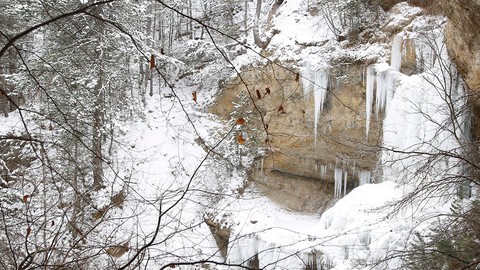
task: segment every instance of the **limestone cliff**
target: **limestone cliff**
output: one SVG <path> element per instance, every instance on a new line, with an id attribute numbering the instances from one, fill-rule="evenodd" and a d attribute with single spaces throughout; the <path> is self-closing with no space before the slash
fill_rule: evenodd
<path id="1" fill-rule="evenodd" d="M 480 58 L 480 0 L 450 0 L 448 1 L 441 1 L 443 9 L 449 20 L 446 31 L 446 38 L 447 46 L 450 56 L 455 62 L 466 83 L 469 87 L 471 91 L 470 100 L 475 115 L 474 124 L 475 135 L 480 138 Z"/>
<path id="2" fill-rule="evenodd" d="M 314 93 L 304 93 L 301 76 L 297 71 L 273 63 L 265 66 L 246 69 L 241 73 L 241 78 L 236 79 L 221 93 L 211 111 L 219 115 L 227 116 L 234 109 L 232 103 L 237 101 L 237 97 L 241 91 L 250 92 L 256 107 L 262 114 L 265 124 L 264 132 L 268 132 L 268 141 L 261 142 L 268 153 L 261 162 L 267 177 L 256 175 L 257 185 L 266 192 L 276 190 L 271 195 L 291 209 L 301 211 L 314 211 L 325 208 L 333 196 L 333 179 L 336 169 L 340 169 L 346 175 L 350 189 L 358 185 L 360 171 L 373 171 L 377 160 L 377 146 L 381 140 L 381 131 L 376 119 L 372 120 L 368 138 L 365 133 L 365 88 L 363 84 L 363 74 L 365 66 L 361 64 L 338 66 L 325 73 L 329 80 L 323 111 L 319 115 L 315 133 L 315 103 Z M 262 129 L 261 123 L 258 118 L 253 124 Z M 286 177 L 292 181 L 285 181 Z M 297 192 L 302 188 L 304 192 Z"/>

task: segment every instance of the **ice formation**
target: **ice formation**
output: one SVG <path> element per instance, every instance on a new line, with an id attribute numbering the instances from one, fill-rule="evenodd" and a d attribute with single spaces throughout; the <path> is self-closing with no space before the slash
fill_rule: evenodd
<path id="1" fill-rule="evenodd" d="M 359 180 L 359 186 L 370 183 L 371 172 L 369 171 L 360 171 L 358 176 Z"/>
<path id="2" fill-rule="evenodd" d="M 314 134 L 315 146 L 317 141 L 317 132 L 320 115 L 323 110 L 324 104 L 325 103 L 328 90 L 329 78 L 328 72 L 314 67 L 309 63 L 307 63 L 302 74 L 302 78 L 303 90 L 306 103 L 313 92 L 314 106 Z"/>
<path id="3" fill-rule="evenodd" d="M 402 53 L 402 44 L 403 40 L 402 36 L 399 34 L 394 37 L 391 53 L 391 64 L 389 65 L 384 63 L 371 65 L 367 67 L 366 74 L 366 136 L 368 137 L 370 126 L 374 100 L 375 98 L 375 110 L 377 117 L 380 112 L 384 112 L 388 109 L 388 105 L 394 94 L 397 81 L 402 74 L 399 71 L 401 65 Z"/>
<path id="4" fill-rule="evenodd" d="M 392 80 L 387 77 L 381 79 L 387 88 L 395 89 L 386 98 L 386 116 L 383 122 L 384 147 L 396 151 L 385 151 L 382 155 L 382 164 L 388 164 L 388 169 L 384 171 L 384 178 L 391 179 L 399 183 L 409 183 L 420 178 L 419 171 L 424 173 L 426 178 L 431 179 L 433 175 L 440 175 L 449 171 L 450 174 L 458 174 L 461 167 L 461 161 L 453 157 L 446 157 L 442 160 L 435 160 L 428 164 L 427 170 L 423 169 L 426 161 L 424 157 L 408 155 L 408 152 L 415 151 L 429 153 L 447 152 L 460 154 L 462 141 L 468 141 L 468 131 L 469 127 L 468 114 L 464 107 L 466 102 L 461 81 L 448 57 L 442 35 L 433 38 L 434 32 L 427 40 L 419 38 L 416 43 L 419 61 L 417 65 L 422 74 L 409 76 L 395 74 Z M 396 81 L 401 81 L 397 86 Z"/>
<path id="5" fill-rule="evenodd" d="M 326 98 L 328 86 L 328 73 L 323 71 L 318 71 L 316 72 L 315 72 L 314 95 L 315 110 L 314 121 L 314 131 L 315 145 L 317 141 L 317 131 L 320 115 L 323 110 L 324 103 Z"/>
<path id="6" fill-rule="evenodd" d="M 320 164 L 320 179 L 324 180 L 326 179 L 327 167 L 327 166 L 322 164 L 321 166 Z"/>
<path id="7" fill-rule="evenodd" d="M 307 62 L 304 67 L 301 73 L 301 78 L 303 89 L 303 93 L 305 102 L 308 102 L 309 98 L 313 91 L 312 74 L 312 69 L 311 64 Z"/>
<path id="8" fill-rule="evenodd" d="M 433 68 L 439 57 L 443 58 L 442 51 L 446 51 L 445 45 L 443 41 L 443 37 L 440 35 L 435 35 L 434 33 L 430 33 L 430 34 L 418 39 L 424 39 L 419 42 L 415 42 L 416 66 L 418 71 L 421 72 Z"/>
<path id="9" fill-rule="evenodd" d="M 385 112 L 388 108 L 388 104 L 393 97 L 395 90 L 397 80 L 401 73 L 389 67 L 385 69 L 380 71 L 379 71 L 376 77 L 376 112 L 377 116 L 380 112 Z"/>
<path id="10" fill-rule="evenodd" d="M 264 159 L 266 158 L 262 157 L 256 162 L 256 173 L 257 175 L 262 181 L 265 180 L 265 176 L 264 161 Z"/>
<path id="11" fill-rule="evenodd" d="M 334 172 L 334 198 L 338 199 L 347 194 L 348 169 L 347 163 L 345 161 L 341 161 L 341 162 L 337 161 Z M 343 190 L 343 194 L 342 196 L 342 192 Z"/>
<path id="12" fill-rule="evenodd" d="M 367 75 L 366 76 L 366 135 L 368 139 L 370 123 L 372 109 L 374 89 L 375 77 L 375 71 L 373 66 L 369 66 L 366 71 Z"/>
<path id="13" fill-rule="evenodd" d="M 334 198 L 340 198 L 341 196 L 341 191 L 343 174 L 343 170 L 340 168 L 335 168 L 334 177 Z"/>
<path id="14" fill-rule="evenodd" d="M 402 48 L 403 38 L 402 33 L 398 34 L 394 37 L 392 46 L 391 51 L 391 59 L 390 64 L 392 68 L 398 71 L 399 71 L 401 67 L 402 55 Z"/>

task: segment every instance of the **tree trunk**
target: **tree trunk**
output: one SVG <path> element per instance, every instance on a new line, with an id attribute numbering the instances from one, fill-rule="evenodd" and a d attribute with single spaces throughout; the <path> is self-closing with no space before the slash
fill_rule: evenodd
<path id="1" fill-rule="evenodd" d="M 265 49 L 268 45 L 271 39 L 272 38 L 269 38 L 266 40 L 265 41 L 261 39 L 260 34 L 259 25 L 259 21 L 261 10 L 262 4 L 262 0 L 257 0 L 256 7 L 256 12 L 254 20 L 254 27 L 253 31 L 254 37 L 254 41 L 257 46 L 262 49 Z"/>
<path id="2" fill-rule="evenodd" d="M 244 5 L 244 28 L 245 38 L 249 37 L 248 36 L 248 30 L 247 32 L 248 26 L 248 2 L 250 1 L 246 0 L 245 0 Z"/>
<path id="3" fill-rule="evenodd" d="M 98 60 L 97 75 L 97 82 L 94 88 L 94 93 L 95 97 L 94 104 L 92 141 L 93 149 L 93 185 L 95 190 L 98 190 L 104 187 L 102 161 L 103 161 L 102 146 L 102 132 L 104 116 L 104 97 L 103 92 L 105 71 L 104 73 L 103 61 L 104 53 L 102 48 L 97 48 L 95 53 Z M 104 23 L 102 20 L 96 19 L 96 23 L 97 29 L 100 34 L 99 40 L 102 45 L 104 30 Z M 102 12 L 101 6 L 97 6 L 95 9 L 95 16 L 101 16 Z"/>

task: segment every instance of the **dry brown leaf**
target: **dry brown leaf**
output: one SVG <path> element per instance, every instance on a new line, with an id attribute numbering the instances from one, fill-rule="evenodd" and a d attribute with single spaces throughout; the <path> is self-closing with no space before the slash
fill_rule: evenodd
<path id="1" fill-rule="evenodd" d="M 125 254 L 129 249 L 129 244 L 128 242 L 121 245 L 108 247 L 106 250 L 107 254 L 108 254 L 113 257 L 118 258 Z"/>
<path id="2" fill-rule="evenodd" d="M 150 69 L 156 68 L 155 67 L 155 56 L 152 54 L 150 58 Z"/>
<path id="3" fill-rule="evenodd" d="M 194 102 L 197 103 L 197 92 L 195 91 L 192 92 L 192 97 Z"/>
<path id="4" fill-rule="evenodd" d="M 242 136 L 242 134 L 240 134 L 237 136 L 237 140 L 240 145 L 243 145 L 245 142 L 245 140 Z"/>
<path id="5" fill-rule="evenodd" d="M 243 125 L 245 123 L 245 119 L 243 118 L 239 118 L 236 120 L 236 124 L 239 125 Z"/>
<path id="6" fill-rule="evenodd" d="M 260 92 L 257 88 L 256 92 L 258 100 L 259 99 L 263 98 L 262 97 Z"/>

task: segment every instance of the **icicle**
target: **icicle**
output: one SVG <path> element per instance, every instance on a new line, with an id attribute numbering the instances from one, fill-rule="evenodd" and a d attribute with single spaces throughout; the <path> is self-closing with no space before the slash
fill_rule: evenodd
<path id="1" fill-rule="evenodd" d="M 314 132 L 315 144 L 316 146 L 317 138 L 317 129 L 320 115 L 323 110 L 323 108 L 327 92 L 328 84 L 328 73 L 323 71 L 318 71 L 315 73 L 314 84 L 314 100 L 315 104 L 314 127 Z"/>
<path id="2" fill-rule="evenodd" d="M 397 80 L 401 73 L 388 66 L 380 64 L 376 66 L 377 71 L 376 80 L 376 97 L 375 101 L 376 113 L 377 115 L 382 112 L 386 112 L 388 109 L 388 105 L 393 97 L 395 90 Z"/>
<path id="3" fill-rule="evenodd" d="M 346 167 L 346 165 L 344 165 L 343 176 L 343 183 L 344 181 L 343 185 L 344 193 L 343 191 L 344 196 L 346 196 L 347 188 L 347 187 L 348 171 Z"/>
<path id="4" fill-rule="evenodd" d="M 370 179 L 371 173 L 370 171 L 361 171 L 359 174 L 359 186 L 370 183 Z"/>
<path id="5" fill-rule="evenodd" d="M 374 66 L 370 66 L 367 68 L 366 75 L 366 135 L 368 139 L 369 130 L 371 115 L 373 100 L 373 95 L 375 79 L 375 73 Z"/>
<path id="6" fill-rule="evenodd" d="M 262 179 L 263 180 L 265 180 L 264 167 L 264 157 L 262 157 L 260 163 L 260 171 Z"/>
<path id="7" fill-rule="evenodd" d="M 385 91 L 386 89 L 385 85 L 386 81 L 386 76 L 388 72 L 388 70 L 379 71 L 376 77 L 376 114 L 378 115 L 379 112 L 384 110 L 385 104 L 386 95 Z"/>
<path id="8" fill-rule="evenodd" d="M 336 162 L 334 174 L 334 198 L 341 198 L 342 194 L 342 183 L 345 179 L 345 185 L 343 186 L 346 186 L 346 164 L 342 161 L 341 165 L 338 159 Z M 343 191 L 346 192 L 346 190 Z"/>
<path id="9" fill-rule="evenodd" d="M 335 168 L 334 177 L 334 198 L 340 198 L 341 196 L 342 181 L 343 171 L 341 168 Z"/>
<path id="10" fill-rule="evenodd" d="M 305 102 L 307 102 L 309 98 L 313 91 L 313 82 L 312 84 L 313 78 L 313 73 L 311 65 L 308 63 L 307 63 L 304 68 L 301 75 L 302 75 L 301 82 L 302 80 L 303 92 Z"/>
<path id="11" fill-rule="evenodd" d="M 356 163 L 354 160 L 353 165 L 352 171 L 352 175 L 354 178 L 356 171 Z"/>
<path id="12" fill-rule="evenodd" d="M 396 88 L 397 81 L 398 81 L 401 74 L 400 72 L 394 70 L 390 70 L 387 74 L 386 83 L 386 91 L 385 89 L 386 95 L 385 102 L 384 106 L 383 111 L 386 112 L 388 111 L 390 102 L 393 98 Z"/>
<path id="13" fill-rule="evenodd" d="M 320 178 L 323 180 L 327 179 L 326 178 L 327 166 L 325 165 L 320 165 Z"/>
<path id="14" fill-rule="evenodd" d="M 467 112 L 465 112 L 459 117 L 461 117 L 460 124 L 461 124 L 463 128 L 462 131 L 464 138 L 464 139 L 466 142 L 470 142 L 474 139 L 473 138 L 471 130 L 471 124 L 472 120 L 471 118 L 471 114 Z"/>
<path id="15" fill-rule="evenodd" d="M 395 70 L 399 71 L 401 66 L 402 54 L 402 46 L 403 38 L 401 34 L 397 34 L 394 38 L 391 50 L 391 59 L 390 64 Z"/>

